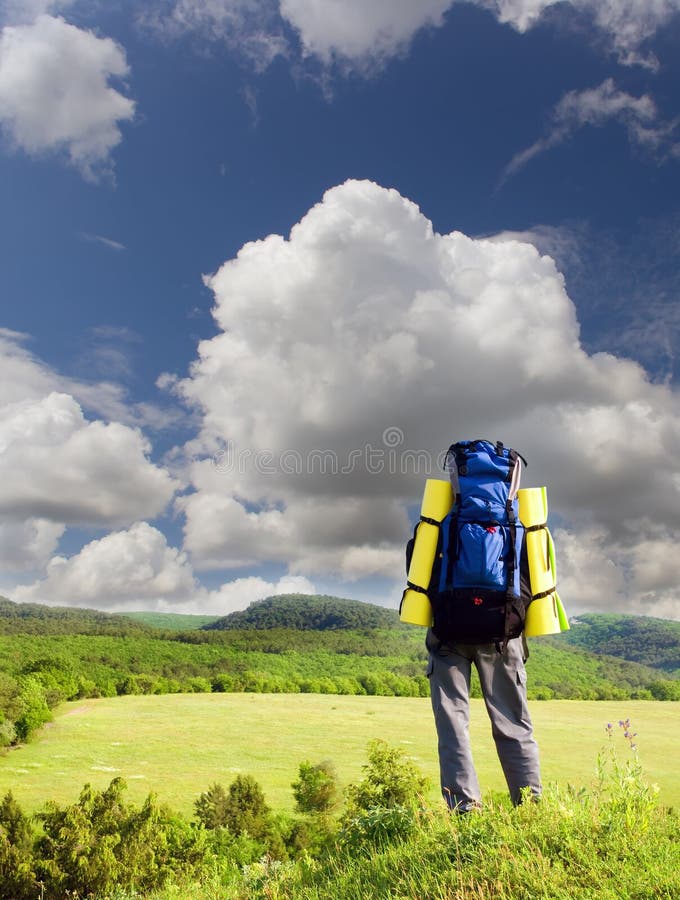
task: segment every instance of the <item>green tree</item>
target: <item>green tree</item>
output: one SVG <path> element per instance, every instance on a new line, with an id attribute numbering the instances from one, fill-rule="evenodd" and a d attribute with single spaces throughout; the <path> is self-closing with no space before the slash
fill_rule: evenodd
<path id="1" fill-rule="evenodd" d="M 0 804 L 0 822 L 10 843 L 25 850 L 31 849 L 33 839 L 33 834 L 28 817 L 24 813 L 10 791 L 5 796 Z"/>
<path id="2" fill-rule="evenodd" d="M 215 782 L 206 792 L 202 793 L 194 803 L 197 818 L 205 828 L 210 829 L 226 826 L 227 822 L 228 796 L 221 784 Z"/>
<path id="3" fill-rule="evenodd" d="M 680 681 L 665 681 L 659 680 L 649 684 L 648 688 L 654 699 L 667 701 L 672 700 L 680 700 Z"/>
<path id="4" fill-rule="evenodd" d="M 252 837 L 260 837 L 268 831 L 270 823 L 270 809 L 266 802 L 262 789 L 254 777 L 247 775 L 239 775 L 230 785 L 226 802 L 224 816 L 224 824 L 235 836 L 247 831 Z"/>
<path id="5" fill-rule="evenodd" d="M 330 811 L 337 802 L 337 786 L 335 769 L 330 761 L 323 761 L 315 765 L 307 761 L 300 762 L 298 780 L 292 783 L 292 788 L 297 810 L 304 813 L 324 813 Z"/>
<path id="6" fill-rule="evenodd" d="M 43 687 L 36 675 L 29 675 L 18 678 L 20 689 L 18 700 L 19 714 L 15 723 L 16 734 L 20 740 L 27 740 L 32 733 L 45 723 L 51 720 L 51 713 L 48 705 Z"/>

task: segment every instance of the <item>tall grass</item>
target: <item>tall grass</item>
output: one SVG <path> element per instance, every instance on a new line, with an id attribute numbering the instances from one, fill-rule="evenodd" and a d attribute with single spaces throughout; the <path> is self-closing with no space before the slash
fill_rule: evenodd
<path id="1" fill-rule="evenodd" d="M 488 806 L 483 812 L 455 819 L 428 812 L 406 838 L 378 846 L 340 850 L 326 859 L 273 867 L 266 860 L 244 873 L 244 886 L 233 895 L 242 898 L 293 898 L 341 900 L 403 898 L 449 900 L 492 897 L 501 900 L 518 900 L 531 897 L 612 900 L 680 897 L 678 842 L 680 835 L 677 818 L 658 810 L 641 821 L 633 816 L 616 821 L 610 806 L 599 798 L 582 798 L 550 788 L 540 804 L 513 810 L 503 804 Z"/>
<path id="2" fill-rule="evenodd" d="M 291 862 L 277 862 L 267 857 L 241 869 L 216 870 L 199 885 L 171 885 L 153 899 L 204 900 L 231 898 L 238 900 L 402 900 L 482 900 L 526 900 L 530 898 L 601 900 L 676 900 L 680 895 L 680 821 L 673 811 L 658 805 L 657 790 L 644 779 L 629 721 L 622 721 L 619 726 L 608 726 L 608 740 L 599 757 L 597 778 L 591 790 L 551 784 L 540 801 L 513 808 L 503 797 L 489 798 L 483 810 L 462 816 L 403 800 L 391 807 L 367 808 L 347 820 L 328 849 L 317 858 L 306 856 Z"/>

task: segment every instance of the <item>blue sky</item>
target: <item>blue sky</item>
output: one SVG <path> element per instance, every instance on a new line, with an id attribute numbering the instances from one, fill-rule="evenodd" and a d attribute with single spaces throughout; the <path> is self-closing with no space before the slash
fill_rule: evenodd
<path id="1" fill-rule="evenodd" d="M 1 384 L 0 588 L 13 599 L 105 608 L 225 612 L 279 590 L 316 590 L 396 605 L 403 579 L 403 551 L 426 474 L 437 474 L 436 457 L 454 439 L 487 435 L 517 446 L 530 461 L 524 484 L 547 483 L 567 611 L 618 609 L 680 618 L 680 565 L 673 550 L 680 535 L 678 390 L 680 211 L 680 1 L 567 0 L 374 0 L 151 0 L 147 4 L 6 0 L 0 2 Z"/>

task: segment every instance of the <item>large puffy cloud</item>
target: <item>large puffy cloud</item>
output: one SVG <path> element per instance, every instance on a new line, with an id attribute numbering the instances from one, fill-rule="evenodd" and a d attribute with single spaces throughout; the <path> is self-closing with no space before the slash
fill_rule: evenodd
<path id="1" fill-rule="evenodd" d="M 67 525 L 109 527 L 127 525 L 143 517 L 151 517 L 161 513 L 180 484 L 163 468 L 150 461 L 151 446 L 140 429 L 120 422 L 86 418 L 75 394 L 89 400 L 88 406 L 109 406 L 115 411 L 126 411 L 122 396 L 113 386 L 90 385 L 62 377 L 25 348 L 23 335 L 0 329 L 0 560 L 5 571 L 39 571 L 53 554 Z"/>
<path id="2" fill-rule="evenodd" d="M 255 576 L 235 579 L 209 591 L 197 581 L 186 554 L 168 545 L 164 534 L 139 518 L 160 514 L 180 484 L 163 468 L 150 461 L 150 446 L 140 430 L 121 423 L 87 419 L 70 389 L 99 406 L 124 407 L 116 391 L 63 378 L 25 348 L 25 336 L 0 329 L 0 563 L 5 574 L 2 593 L 20 601 L 102 608 L 112 610 L 148 609 L 225 614 L 271 594 L 289 592 L 314 593 L 314 586 L 304 577 L 290 574 L 274 580 Z M 131 528 L 115 531 L 89 543 L 71 557 L 54 554 L 67 525 L 110 527 L 132 524 Z M 22 574 L 32 583 L 12 584 L 10 573 Z"/>
<path id="3" fill-rule="evenodd" d="M 29 352 L 24 345 L 26 336 L 0 327 L 0 407 L 28 399 L 38 399 L 53 391 L 58 383 L 58 376 L 43 362 Z"/>
<path id="4" fill-rule="evenodd" d="M 14 588 L 11 598 L 18 602 L 32 602 L 83 607 L 94 607 L 111 611 L 150 609 L 158 611 L 222 614 L 244 608 L 254 601 L 275 593 L 293 592 L 310 593 L 315 589 L 306 579 L 286 576 L 273 583 L 258 577 L 242 578 L 224 584 L 216 590 L 208 591 L 199 584 L 184 553 L 168 545 L 164 535 L 146 522 L 139 522 L 127 530 L 114 532 L 87 544 L 75 555 L 69 558 L 57 556 L 50 560 L 44 578 L 31 584 Z"/>
<path id="5" fill-rule="evenodd" d="M 352 60 L 357 64 L 370 68 L 405 50 L 417 31 L 427 26 L 442 26 L 444 13 L 452 4 L 451 0 L 421 0 L 417 3 L 407 0 L 372 0 L 371 4 L 360 0 L 281 0 L 281 14 L 298 32 L 305 52 L 328 64 L 338 57 Z"/>
<path id="6" fill-rule="evenodd" d="M 349 582 L 375 573 L 392 577 L 404 554 L 395 548 L 408 526 L 407 516 L 398 497 L 374 497 L 370 500 L 354 495 L 342 496 L 349 484 L 343 475 L 330 478 L 317 474 L 317 447 L 301 444 L 293 450 L 292 438 L 286 442 L 284 452 L 265 450 L 265 456 L 272 461 L 267 474 L 261 475 L 256 462 L 252 469 L 247 462 L 257 456 L 247 444 L 241 443 L 235 451 L 247 470 L 240 476 L 225 466 L 223 456 L 216 466 L 213 460 L 194 461 L 189 469 L 195 492 L 178 498 L 177 505 L 185 514 L 185 544 L 202 569 L 251 566 L 266 562 L 286 564 L 293 573 L 333 574 Z M 334 451 L 324 451 L 324 458 L 349 460 L 354 449 L 338 441 Z M 292 459 L 299 474 L 289 475 Z M 272 442 L 266 447 L 277 447 L 277 439 L 272 432 Z M 298 488 L 286 486 L 286 481 L 299 484 Z M 283 460 L 283 470 L 277 470 L 278 460 Z"/>
<path id="7" fill-rule="evenodd" d="M 0 34 L 0 123 L 13 144 L 33 156 L 55 152 L 61 154 L 90 181 L 112 173 L 111 153 L 121 140 L 120 123 L 133 119 L 135 103 L 110 85 L 111 79 L 125 78 L 129 73 L 123 49 L 112 40 L 78 28 L 60 18 L 42 14 L 32 23 L 6 26 Z"/>
<path id="8" fill-rule="evenodd" d="M 45 566 L 55 551 L 59 541 L 65 530 L 65 525 L 40 518 L 29 518 L 25 520 L 7 520 L 0 522 L 0 567 L 5 571 L 23 571 L 40 570 Z"/>
<path id="9" fill-rule="evenodd" d="M 255 576 L 239 578 L 225 583 L 215 590 L 198 592 L 190 605 L 185 605 L 185 612 L 222 615 L 247 608 L 251 603 L 269 596 L 284 594 L 315 594 L 316 590 L 312 582 L 301 576 L 285 575 L 275 581 L 269 581 L 261 577 Z"/>
<path id="10" fill-rule="evenodd" d="M 139 430 L 120 424 L 86 420 L 79 405 L 70 395 L 54 392 L 39 400 L 21 401 L 4 406 L 0 411 L 0 513 L 13 519 L 44 518 L 54 522 L 111 526 L 128 523 L 144 515 L 153 516 L 162 512 L 178 485 L 165 470 L 156 466 L 149 460 L 150 446 Z"/>
<path id="11" fill-rule="evenodd" d="M 565 600 L 572 609 L 592 606 L 591 573 L 607 570 L 608 558 L 616 561 L 610 593 L 595 591 L 604 607 L 660 600 L 667 614 L 680 615 L 675 575 L 659 567 L 657 584 L 641 560 L 656 558 L 660 541 L 680 538 L 680 467 L 675 450 L 680 436 L 678 395 L 667 385 L 652 385 L 640 365 L 602 353 L 590 356 L 581 348 L 576 313 L 553 261 L 522 241 L 474 239 L 459 233 L 438 235 L 416 206 L 396 193 L 369 182 L 349 182 L 331 190 L 284 238 L 274 235 L 246 246 L 206 281 L 216 294 L 214 314 L 221 333 L 200 345 L 198 358 L 178 390 L 203 413 L 203 431 L 187 450 L 194 457 L 188 470 L 195 490 L 179 500 L 186 517 L 185 544 L 197 566 L 212 567 L 287 560 L 292 572 L 332 572 L 346 579 L 378 574 L 402 578 L 402 545 L 408 531 L 407 504 L 417 504 L 424 474 L 437 474 L 437 456 L 455 437 L 496 436 L 528 454 L 527 484 L 550 484 L 551 509 L 565 524 L 573 584 Z"/>
<path id="12" fill-rule="evenodd" d="M 13 592 L 13 599 L 19 602 L 42 602 L 75 606 L 95 606 L 99 608 L 122 608 L 131 603 L 131 608 L 149 608 L 161 603 L 188 602 L 199 589 L 184 554 L 168 546 L 162 533 L 143 521 L 125 531 L 113 532 L 88 544 L 76 555 L 70 558 L 55 556 L 48 564 L 45 578 L 31 585 L 17 588 Z"/>
<path id="13" fill-rule="evenodd" d="M 629 541 L 620 542 L 610 530 L 596 527 L 574 532 L 558 529 L 555 538 L 559 551 L 558 581 L 562 595 L 569 598 L 570 609 L 604 612 L 624 610 L 635 614 L 680 619 L 677 586 L 680 582 L 680 561 L 675 550 L 677 543 L 677 532 L 667 533 L 663 529 L 648 526 L 631 549 Z"/>

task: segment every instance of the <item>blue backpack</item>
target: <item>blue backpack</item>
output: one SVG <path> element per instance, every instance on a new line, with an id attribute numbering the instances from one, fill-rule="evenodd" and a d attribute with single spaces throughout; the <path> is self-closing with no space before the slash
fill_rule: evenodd
<path id="1" fill-rule="evenodd" d="M 519 636 L 523 631 L 526 612 L 531 596 L 523 526 L 519 520 L 517 493 L 519 486 L 522 456 L 499 442 L 475 440 L 454 443 L 447 452 L 445 466 L 450 475 L 455 498 L 452 510 L 441 523 L 438 550 L 428 591 L 433 609 L 433 632 L 442 642 L 495 643 L 500 650 L 509 639 Z"/>

